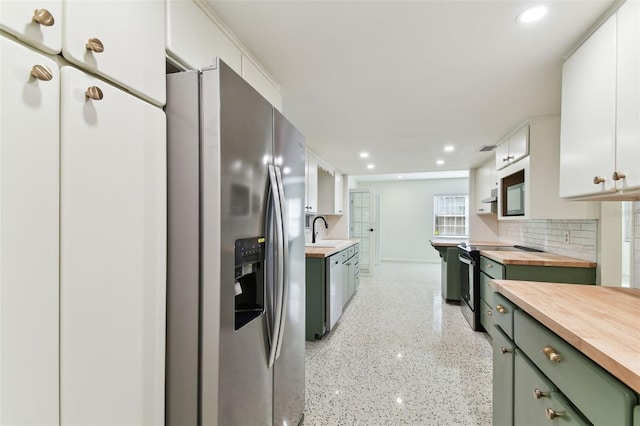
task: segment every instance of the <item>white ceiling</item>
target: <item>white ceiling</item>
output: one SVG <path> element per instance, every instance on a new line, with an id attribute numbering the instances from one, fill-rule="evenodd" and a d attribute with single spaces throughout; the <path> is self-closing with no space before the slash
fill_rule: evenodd
<path id="1" fill-rule="evenodd" d="M 592 24 L 612 5 L 613 0 L 548 0 L 549 12 L 543 21 L 525 26 L 515 22 L 516 14 L 540 2 L 524 0 L 426 1 L 370 0 L 207 1 L 209 6 L 281 86 L 284 114 L 305 134 L 308 148 L 337 169 L 352 175 L 462 170 L 481 164 L 494 154 L 477 152 L 481 145 L 495 144 L 530 116 L 560 113 L 561 64 Z M 369 151 L 370 159 L 362 160 L 358 154 L 362 151 Z M 453 145 L 456 149 L 449 154 L 443 151 L 444 145 Z M 366 169 L 367 163 L 375 163 L 375 170 Z M 444 165 L 436 165 L 436 159 L 445 160 Z"/>

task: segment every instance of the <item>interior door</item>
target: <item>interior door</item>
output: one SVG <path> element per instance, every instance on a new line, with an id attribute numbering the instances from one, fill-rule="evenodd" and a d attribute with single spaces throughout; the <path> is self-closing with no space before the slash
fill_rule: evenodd
<path id="1" fill-rule="evenodd" d="M 350 230 L 350 238 L 356 239 L 360 239 L 360 259 L 359 268 L 373 275 L 375 271 L 375 252 L 376 240 L 375 197 L 374 190 L 366 188 L 350 190 L 350 220 L 349 224 Z"/>

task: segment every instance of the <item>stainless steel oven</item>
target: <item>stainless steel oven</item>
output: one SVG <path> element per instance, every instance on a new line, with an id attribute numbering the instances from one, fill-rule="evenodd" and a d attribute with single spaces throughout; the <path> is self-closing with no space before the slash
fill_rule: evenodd
<path id="1" fill-rule="evenodd" d="M 472 329 L 476 331 L 483 331 L 484 329 L 480 322 L 480 250 L 503 251 L 526 251 L 541 252 L 541 250 L 517 245 L 511 246 L 481 245 L 468 245 L 464 244 L 457 245 L 461 264 L 460 290 L 461 296 L 460 304 L 462 313 L 469 323 Z"/>

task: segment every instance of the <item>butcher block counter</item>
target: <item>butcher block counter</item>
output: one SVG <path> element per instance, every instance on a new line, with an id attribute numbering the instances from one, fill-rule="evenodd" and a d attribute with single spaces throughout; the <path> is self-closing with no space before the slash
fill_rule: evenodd
<path id="1" fill-rule="evenodd" d="M 640 395 L 640 289 L 583 285 L 502 280 L 492 280 L 491 286 L 522 310 L 556 334 Z"/>
<path id="2" fill-rule="evenodd" d="M 323 246 L 305 245 L 305 256 L 308 258 L 324 258 L 329 257 L 358 243 L 360 241 L 357 239 L 352 239 L 350 240 L 344 240 L 344 243 L 342 243 L 333 247 Z M 322 244 L 322 239 L 316 243 L 317 244 Z"/>
<path id="3" fill-rule="evenodd" d="M 543 252 L 513 251 L 503 251 L 481 250 L 479 254 L 505 265 L 518 265 L 541 266 L 569 267 L 580 268 L 596 268 L 596 263 L 555 254 Z"/>

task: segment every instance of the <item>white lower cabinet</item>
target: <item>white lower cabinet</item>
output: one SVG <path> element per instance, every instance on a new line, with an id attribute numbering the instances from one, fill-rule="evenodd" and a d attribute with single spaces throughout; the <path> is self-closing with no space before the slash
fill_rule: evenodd
<path id="1" fill-rule="evenodd" d="M 60 391 L 61 423 L 65 425 L 164 425 L 165 282 L 166 236 L 166 173 L 165 116 L 161 110 L 74 68 L 66 66 L 61 68 L 61 134 L 60 286 Z M 99 87 L 104 97 L 100 100 L 89 99 L 85 93 L 89 87 Z"/>
<path id="2" fill-rule="evenodd" d="M 0 425 L 57 425 L 59 416 L 58 391 L 58 329 L 59 257 L 58 253 L 59 191 L 59 69 L 55 62 L 41 54 L 0 36 L 0 124 L 0 395 Z M 33 77 L 31 73 L 37 65 L 44 74 L 39 74 L 43 80 Z M 51 80 L 46 81 L 46 70 L 50 71 Z"/>

